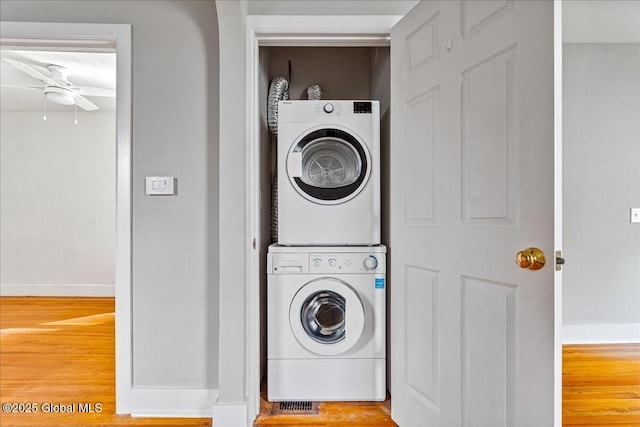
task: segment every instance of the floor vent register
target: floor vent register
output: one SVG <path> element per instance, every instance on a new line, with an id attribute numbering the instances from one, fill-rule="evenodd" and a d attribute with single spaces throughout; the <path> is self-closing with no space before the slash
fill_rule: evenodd
<path id="1" fill-rule="evenodd" d="M 271 410 L 271 415 L 315 415 L 319 413 L 319 402 L 301 401 L 285 401 L 273 404 Z"/>

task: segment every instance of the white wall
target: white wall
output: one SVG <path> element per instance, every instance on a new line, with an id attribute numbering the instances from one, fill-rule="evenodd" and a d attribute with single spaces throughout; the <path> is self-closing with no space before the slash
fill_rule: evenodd
<path id="1" fill-rule="evenodd" d="M 565 342 L 640 341 L 640 224 L 630 224 L 630 207 L 640 207 L 640 43 L 564 43 L 563 62 L 564 192 L 564 252 L 568 262 L 563 271 L 563 317 Z"/>
<path id="2" fill-rule="evenodd" d="M 246 112 L 245 72 L 246 46 L 246 1 L 216 0 L 219 31 L 219 58 L 220 64 L 219 85 L 220 108 L 219 121 L 219 151 L 220 159 L 219 188 L 220 216 L 219 243 L 221 247 L 219 265 L 219 284 L 220 300 L 224 302 L 220 306 L 219 353 L 219 397 L 213 413 L 218 427 L 227 425 L 224 419 L 235 419 L 239 414 L 241 418 L 247 417 L 245 385 L 248 381 L 245 360 L 247 345 L 247 317 L 246 276 L 247 262 L 246 251 L 255 236 L 247 236 L 247 224 L 245 198 L 247 189 L 246 176 L 246 137 L 244 116 Z"/>
<path id="3" fill-rule="evenodd" d="M 132 411 L 160 414 L 202 414 L 211 402 L 201 401 L 202 391 L 218 388 L 219 287 L 218 274 L 219 199 L 218 88 L 218 28 L 215 2 L 203 0 L 137 1 L 2 1 L 2 20 L 11 21 L 46 22 L 115 23 L 131 24 L 133 31 L 133 247 L 132 264 L 133 378 Z M 144 176 L 173 175 L 178 178 L 178 195 L 173 197 L 150 197 L 144 195 Z M 154 396 L 172 396 L 166 402 Z"/>
<path id="4" fill-rule="evenodd" d="M 74 113 L 49 113 L 45 122 L 41 113 L 3 113 L 0 117 L 0 176 L 1 192 L 0 215 L 0 287 L 2 295 L 74 295 L 113 296 L 115 291 L 115 114 L 107 112 L 80 114 L 78 124 L 74 124 Z"/>

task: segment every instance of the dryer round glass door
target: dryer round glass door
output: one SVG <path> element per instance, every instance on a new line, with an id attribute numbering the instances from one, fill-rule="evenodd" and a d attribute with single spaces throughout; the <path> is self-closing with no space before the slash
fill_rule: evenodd
<path id="1" fill-rule="evenodd" d="M 346 202 L 357 195 L 366 185 L 370 175 L 371 161 L 366 145 L 359 140 L 355 135 L 345 130 L 334 128 L 321 128 L 309 132 L 292 145 L 287 158 L 287 172 L 291 183 L 298 193 L 307 199 L 320 204 L 337 204 Z"/>
<path id="2" fill-rule="evenodd" d="M 354 289 L 346 283 L 336 278 L 320 278 L 307 283 L 298 290 L 291 302 L 289 315 L 291 329 L 297 341 L 306 349 L 315 354 L 326 356 L 339 355 L 349 350 L 359 341 L 364 329 L 364 307 L 359 297 Z"/>

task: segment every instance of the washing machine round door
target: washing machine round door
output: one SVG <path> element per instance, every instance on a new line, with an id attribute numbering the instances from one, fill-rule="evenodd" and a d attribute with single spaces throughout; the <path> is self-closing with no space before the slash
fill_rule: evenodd
<path id="1" fill-rule="evenodd" d="M 368 149 L 358 136 L 344 129 L 332 128 L 320 128 L 308 132 L 292 145 L 287 157 L 287 172 L 292 185 L 300 195 L 313 202 L 325 205 L 333 205 L 343 203 L 353 198 L 364 189 L 371 173 L 371 161 Z"/>
<path id="2" fill-rule="evenodd" d="M 312 281 L 301 287 L 292 300 L 290 307 L 290 326 L 297 341 L 306 349 L 316 354 L 324 356 L 332 356 L 341 354 L 352 348 L 359 341 L 364 329 L 364 307 L 358 295 L 347 283 L 335 278 L 321 278 Z"/>

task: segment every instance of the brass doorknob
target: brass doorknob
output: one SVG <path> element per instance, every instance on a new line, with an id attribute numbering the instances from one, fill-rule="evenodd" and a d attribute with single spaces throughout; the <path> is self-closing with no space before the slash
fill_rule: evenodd
<path id="1" fill-rule="evenodd" d="M 538 270 L 544 267 L 546 261 L 544 253 L 539 248 L 531 247 L 517 253 L 515 261 L 518 266 L 524 269 L 534 270 Z"/>

